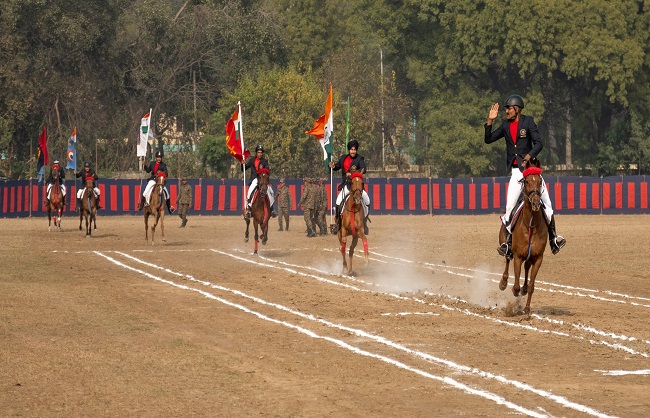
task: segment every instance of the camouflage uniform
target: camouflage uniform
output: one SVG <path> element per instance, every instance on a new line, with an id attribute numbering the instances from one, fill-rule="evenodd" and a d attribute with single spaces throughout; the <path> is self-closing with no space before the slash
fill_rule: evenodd
<path id="1" fill-rule="evenodd" d="M 316 190 L 312 185 L 310 179 L 304 179 L 305 185 L 303 193 L 300 200 L 299 205 L 303 208 L 304 212 L 304 218 L 307 228 L 307 236 L 312 237 L 316 236 L 314 218 L 315 214 L 316 202 Z"/>
<path id="2" fill-rule="evenodd" d="M 287 221 L 286 222 L 286 231 L 290 230 L 289 229 L 289 211 L 292 204 L 292 198 L 290 190 L 284 183 L 284 179 L 281 179 L 278 186 L 276 198 L 278 203 L 279 213 L 278 221 L 279 223 L 279 231 L 283 231 L 283 220 Z"/>
<path id="3" fill-rule="evenodd" d="M 322 180 L 319 180 L 316 186 L 318 193 L 318 199 L 316 209 L 316 223 L 320 230 L 320 235 L 327 235 L 327 224 L 326 219 L 327 205 L 328 203 L 326 190 L 323 184 Z"/>
<path id="4" fill-rule="evenodd" d="M 187 222 L 187 213 L 192 202 L 192 188 L 187 182 L 187 178 L 182 178 L 182 184 L 180 188 L 178 198 L 177 196 L 176 204 L 179 208 L 179 216 L 182 220 L 180 227 L 185 227 Z"/>

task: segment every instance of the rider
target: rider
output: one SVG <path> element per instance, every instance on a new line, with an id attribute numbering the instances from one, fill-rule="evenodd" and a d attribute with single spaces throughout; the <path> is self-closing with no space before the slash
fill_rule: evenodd
<path id="1" fill-rule="evenodd" d="M 364 157 L 358 154 L 359 143 L 355 140 L 350 140 L 347 146 L 349 154 L 341 156 L 338 162 L 330 162 L 328 166 L 335 171 L 342 170 L 342 182 L 339 186 L 339 193 L 336 200 L 336 215 L 337 225 L 340 230 L 341 224 L 341 217 L 342 207 L 349 192 L 349 187 L 352 168 L 356 168 L 356 171 L 363 175 L 366 171 L 366 166 Z M 368 212 L 370 201 L 368 195 L 364 189 L 362 193 L 362 198 L 364 209 L 364 235 L 368 234 L 367 222 L 369 222 L 369 217 Z"/>
<path id="2" fill-rule="evenodd" d="M 50 173 L 47 179 L 47 187 L 45 203 L 46 206 L 49 205 L 50 196 L 52 187 L 54 183 L 54 178 L 53 173 L 58 171 L 58 181 L 61 188 L 62 193 L 63 197 L 63 206 L 66 207 L 66 188 L 64 184 L 65 174 L 64 168 L 60 166 L 59 160 L 54 160 L 52 167 L 51 165 Z"/>
<path id="3" fill-rule="evenodd" d="M 141 201 L 138 206 L 138 211 L 144 207 L 149 205 L 149 201 L 152 190 L 156 183 L 156 177 L 158 172 L 163 172 L 165 178 L 168 177 L 167 165 L 162 161 L 163 155 L 162 151 L 158 150 L 155 155 L 155 161 L 153 161 L 148 165 L 144 167 L 145 171 L 151 174 L 147 185 L 142 195 Z M 163 188 L 166 201 L 166 205 L 170 214 L 172 214 L 176 211 L 175 207 L 171 206 L 169 193 L 166 187 Z"/>
<path id="4" fill-rule="evenodd" d="M 258 178 L 258 171 L 264 168 L 270 171 L 269 163 L 264 157 L 264 150 L 262 145 L 258 144 L 255 149 L 256 153 L 255 157 L 251 157 L 244 165 L 244 171 L 250 168 L 251 174 L 251 179 L 249 183 L 249 187 L 244 217 L 250 218 L 251 214 L 250 205 L 251 207 L 251 200 L 258 183 L 257 176 Z M 277 214 L 273 208 L 274 202 L 274 193 L 270 183 L 268 183 L 267 194 L 269 198 L 271 210 L 271 216 L 276 218 Z"/>
<path id="5" fill-rule="evenodd" d="M 518 95 L 511 95 L 505 102 L 506 119 L 499 128 L 492 132 L 493 121 L 498 117 L 499 103 L 494 103 L 490 109 L 485 129 L 484 140 L 486 144 L 492 143 L 501 138 L 505 138 L 507 158 L 507 168 L 511 173 L 508 189 L 505 214 L 501 216 L 502 226 L 506 231 L 506 242 L 502 242 L 498 250 L 499 254 L 507 258 L 512 258 L 511 218 L 520 195 L 522 187 L 519 182 L 523 177 L 523 171 L 528 165 L 530 160 L 537 157 L 543 146 L 542 140 L 537 127 L 532 117 L 521 114 L 524 104 L 522 97 Z M 566 243 L 564 238 L 556 234 L 552 205 L 546 185 L 542 177 L 541 198 L 549 234 L 549 242 L 553 254 L 557 254 Z"/>
<path id="6" fill-rule="evenodd" d="M 100 204 L 100 189 L 96 185 L 96 181 L 99 179 L 94 169 L 92 169 L 90 162 L 86 161 L 84 164 L 84 170 L 80 172 L 75 172 L 75 176 L 78 178 L 81 177 L 84 181 L 89 178 L 93 178 L 93 189 L 95 196 L 97 205 L 97 209 L 102 209 L 102 206 Z M 81 208 L 81 200 L 83 196 L 84 190 L 82 186 L 77 192 L 77 205 L 80 210 Z"/>

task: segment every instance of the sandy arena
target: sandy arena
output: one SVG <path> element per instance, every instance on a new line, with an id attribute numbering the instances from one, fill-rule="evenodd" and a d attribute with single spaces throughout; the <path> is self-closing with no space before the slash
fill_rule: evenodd
<path id="1" fill-rule="evenodd" d="M 143 216 L 103 217 L 99 211 L 98 228 L 89 239 L 78 228 L 78 218 L 64 217 L 62 232 L 47 231 L 47 218 L 0 219 L 3 271 L 0 276 L 0 416 L 279 417 L 426 417 L 449 416 L 482 417 L 524 416 L 543 417 L 650 417 L 650 246 L 647 239 L 648 215 L 557 216 L 558 232 L 566 237 L 569 244 L 555 257 L 547 247 L 528 318 L 519 312 L 525 302 L 512 296 L 512 274 L 506 291 L 497 290 L 504 262 L 496 253 L 499 216 L 373 216 L 369 234 L 370 262 L 364 265 L 361 242 L 355 252 L 353 277 L 341 276 L 342 261 L 336 236 L 305 237 L 302 217 L 293 216 L 289 232 L 278 232 L 277 219 L 271 221 L 269 242 L 253 257 L 253 242 L 245 243 L 243 218 L 191 216 L 185 229 L 177 216 L 166 216 L 165 243 L 157 230 L 155 246 L 145 243 Z"/>

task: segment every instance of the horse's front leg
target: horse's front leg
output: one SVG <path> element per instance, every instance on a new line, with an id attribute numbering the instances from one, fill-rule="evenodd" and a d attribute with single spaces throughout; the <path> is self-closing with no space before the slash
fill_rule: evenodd
<path id="1" fill-rule="evenodd" d="M 246 223 L 245 240 L 244 240 L 246 244 L 249 240 L 249 233 L 250 219 L 246 218 L 245 219 Z"/>
<path id="2" fill-rule="evenodd" d="M 508 281 L 509 275 L 509 268 L 510 260 L 507 258 L 505 258 L 505 269 L 502 275 L 502 276 L 501 280 L 499 284 L 499 288 L 502 292 L 506 289 Z"/>
<path id="3" fill-rule="evenodd" d="M 526 260 L 524 263 L 524 281 L 521 290 L 521 295 L 524 296 L 526 295 L 528 291 L 529 277 L 529 273 L 531 265 L 530 261 Z"/>
<path id="4" fill-rule="evenodd" d="M 160 217 L 160 225 L 161 235 L 161 239 L 163 242 L 167 242 L 166 241 L 164 234 L 164 209 L 163 207 L 163 212 Z"/>
<path id="5" fill-rule="evenodd" d="M 145 240 L 148 241 L 148 223 L 149 213 L 148 213 L 145 208 L 144 220 L 145 236 Z"/>
<path id="6" fill-rule="evenodd" d="M 347 236 L 342 234 L 344 231 L 342 227 L 338 232 L 339 234 L 340 247 L 340 251 L 342 255 L 343 263 L 343 267 L 342 274 L 346 274 L 348 270 L 348 266 L 346 256 Z"/>
<path id="7" fill-rule="evenodd" d="M 158 221 L 158 217 L 155 213 L 154 216 L 154 221 L 151 227 L 151 236 L 152 234 L 151 242 L 152 246 L 154 245 L 154 241 L 155 231 Z"/>
<path id="8" fill-rule="evenodd" d="M 354 251 L 358 241 L 358 236 L 353 236 L 353 237 L 349 251 L 349 260 L 348 275 L 351 276 L 353 275 L 353 259 Z"/>
<path id="9" fill-rule="evenodd" d="M 48 208 L 48 231 L 51 231 L 51 212 Z"/>
<path id="10" fill-rule="evenodd" d="M 521 272 L 522 262 L 521 258 L 516 254 L 513 259 L 514 262 L 513 267 L 514 280 L 513 289 L 513 295 L 517 298 L 520 294 L 520 276 Z"/>
<path id="11" fill-rule="evenodd" d="M 255 219 L 254 224 L 254 232 L 255 230 L 254 239 L 254 254 L 257 254 L 258 252 L 259 236 L 258 229 L 259 225 Z"/>
<path id="12" fill-rule="evenodd" d="M 528 315 L 530 314 L 530 305 L 535 285 L 535 279 L 541 265 L 542 264 L 543 254 L 537 258 L 532 266 L 530 273 L 530 279 L 528 283 L 527 290 L 528 296 L 526 305 L 524 309 L 524 313 Z"/>

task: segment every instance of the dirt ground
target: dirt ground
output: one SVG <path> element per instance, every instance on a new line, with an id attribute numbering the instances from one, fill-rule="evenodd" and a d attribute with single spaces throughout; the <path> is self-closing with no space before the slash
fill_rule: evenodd
<path id="1" fill-rule="evenodd" d="M 252 256 L 253 242 L 243 243 L 245 224 L 241 218 L 191 216 L 186 228 L 179 228 L 179 217 L 166 217 L 165 243 L 157 232 L 155 246 L 145 242 L 142 216 L 101 217 L 97 228 L 88 239 L 78 228 L 78 219 L 64 218 L 62 232 L 47 232 L 47 218 L 0 219 L 3 270 L 0 274 L 0 416 L 113 416 L 326 417 L 543 416 L 562 417 L 593 416 L 650 417 L 650 246 L 647 239 L 649 216 L 558 216 L 557 225 L 569 244 L 555 257 L 548 248 L 537 281 L 530 317 L 520 313 L 523 303 L 512 295 L 512 274 L 506 291 L 497 290 L 504 260 L 496 254 L 498 216 L 374 216 L 370 225 L 368 265 L 363 262 L 363 246 L 359 242 L 354 259 L 355 276 L 342 276 L 338 239 L 332 235 L 306 238 L 303 219 L 293 216 L 290 232 L 278 232 L 277 221 L 272 219 L 268 243 Z"/>

